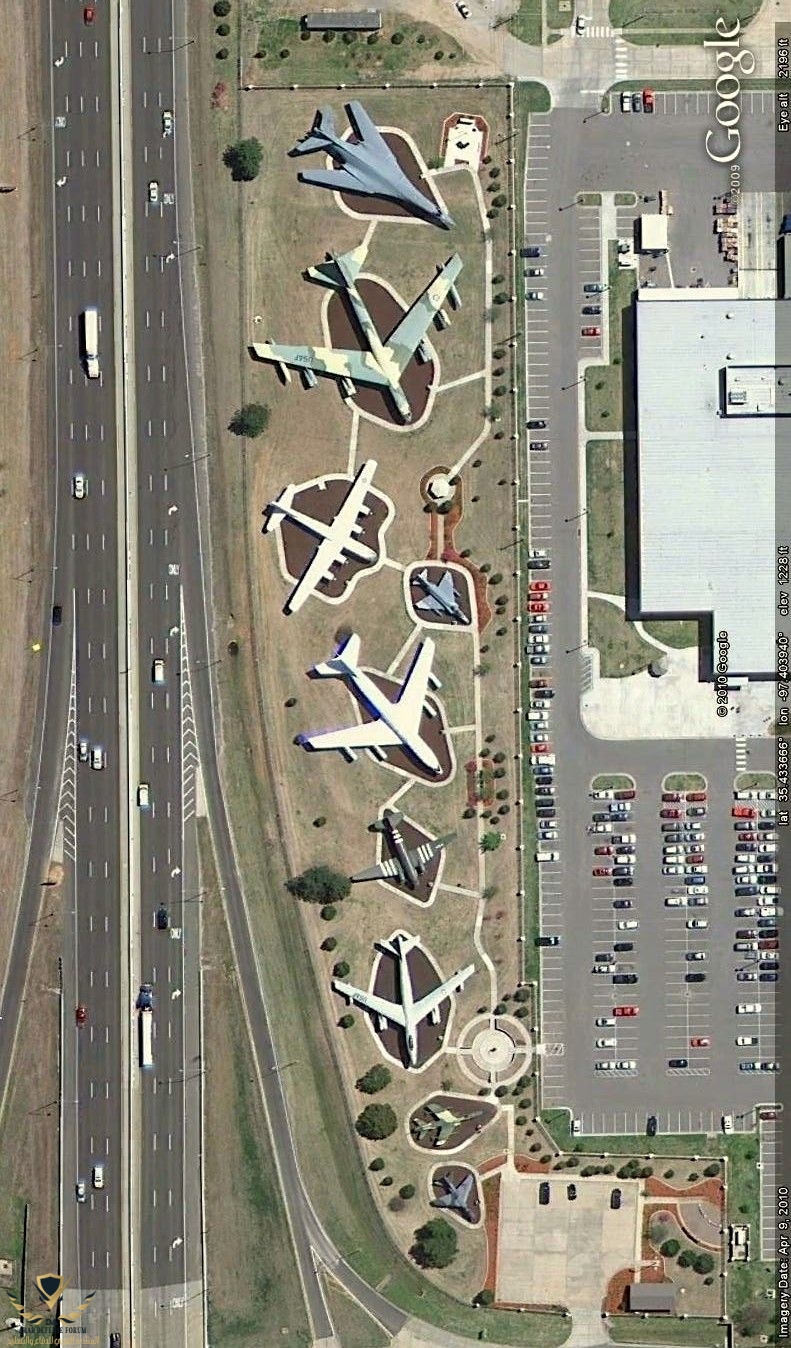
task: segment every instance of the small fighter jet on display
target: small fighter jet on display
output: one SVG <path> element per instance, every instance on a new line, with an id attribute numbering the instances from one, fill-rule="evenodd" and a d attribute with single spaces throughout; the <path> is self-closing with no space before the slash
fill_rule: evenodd
<path id="1" fill-rule="evenodd" d="M 473 1192 L 475 1181 L 475 1175 L 469 1171 L 458 1184 L 454 1184 L 448 1175 L 441 1175 L 438 1182 L 442 1185 L 445 1191 L 441 1196 L 431 1201 L 433 1207 L 449 1209 L 457 1211 L 469 1221 L 474 1222 L 477 1215 L 470 1210 L 470 1198 Z"/>
<path id="2" fill-rule="evenodd" d="M 429 637 L 420 644 L 395 701 L 391 701 L 368 674 L 359 668 L 360 638 L 352 632 L 333 657 L 314 666 L 313 672 L 320 677 L 339 676 L 348 680 L 375 719 L 332 731 L 303 733 L 298 741 L 312 750 L 338 749 L 349 761 L 356 761 L 356 750 L 368 749 L 384 762 L 386 749 L 401 746 L 423 767 L 439 775 L 442 771 L 442 766 L 435 752 L 420 733 L 423 714 L 436 715 L 435 710 L 427 700 L 428 688 L 438 689 L 441 685 L 431 669 L 436 645 Z"/>
<path id="3" fill-rule="evenodd" d="M 426 597 L 415 604 L 415 609 L 432 612 L 444 613 L 466 625 L 470 624 L 470 619 L 459 604 L 459 597 L 451 571 L 445 571 L 438 583 L 431 582 L 426 569 L 415 577 L 426 593 Z"/>
<path id="4" fill-rule="evenodd" d="M 305 183 L 366 196 L 376 196 L 396 202 L 410 212 L 446 229 L 452 227 L 453 221 L 432 196 L 427 196 L 411 182 L 401 167 L 395 155 L 359 101 L 353 101 L 346 105 L 346 112 L 356 139 L 344 139 L 336 132 L 332 108 L 326 107 L 318 111 L 310 131 L 300 139 L 289 153 L 293 157 L 322 151 L 334 161 L 335 167 L 331 169 L 310 169 L 299 173 L 299 180 Z"/>
<path id="5" fill-rule="evenodd" d="M 332 983 L 332 988 L 350 1002 L 373 1014 L 382 1030 L 389 1023 L 397 1026 L 403 1031 L 410 1066 L 418 1066 L 418 1025 L 427 1018 L 432 1024 L 439 1024 L 441 1004 L 462 988 L 476 968 L 471 964 L 457 972 L 423 997 L 415 1001 L 408 961 L 409 952 L 421 944 L 419 938 L 397 931 L 391 939 L 375 943 L 380 951 L 394 956 L 398 964 L 400 1002 L 394 1002 L 336 979 Z"/>
<path id="6" fill-rule="evenodd" d="M 436 1135 L 433 1143 L 434 1147 L 442 1147 L 463 1123 L 478 1117 L 482 1114 L 482 1110 L 475 1110 L 463 1115 L 457 1115 L 447 1108 L 435 1105 L 430 1102 L 422 1107 L 433 1117 L 427 1121 L 413 1120 L 411 1125 L 420 1139 L 433 1131 Z"/>
<path id="7" fill-rule="evenodd" d="M 294 485 L 288 487 L 268 506 L 264 532 L 271 532 L 280 527 L 284 520 L 290 520 L 317 538 L 316 550 L 285 605 L 285 613 L 293 613 L 299 610 L 323 579 L 333 579 L 333 567 L 347 558 L 370 563 L 377 561 L 377 553 L 357 537 L 363 530 L 358 520 L 371 513 L 365 504 L 365 498 L 377 467 L 376 461 L 368 460 L 360 468 L 333 520 L 328 523 L 306 514 L 293 506 Z"/>
<path id="8" fill-rule="evenodd" d="M 351 876 L 352 882 L 392 878 L 413 889 L 417 887 L 420 877 L 433 859 L 456 835 L 451 834 L 423 843 L 412 849 L 407 848 L 399 828 L 404 816 L 400 812 L 386 809 L 382 819 L 373 826 L 386 835 L 395 855 Z"/>
<path id="9" fill-rule="evenodd" d="M 329 260 L 308 269 L 308 276 L 319 284 L 346 294 L 367 350 L 337 349 L 330 347 L 292 346 L 269 342 L 252 344 L 252 352 L 258 359 L 277 365 L 286 383 L 290 381 L 289 368 L 299 369 L 307 388 L 315 387 L 318 375 L 331 377 L 339 382 L 344 399 L 352 399 L 358 384 L 379 388 L 386 392 L 405 424 L 412 420 L 412 409 L 401 385 L 402 376 L 415 355 L 423 364 L 431 358 L 425 334 L 432 322 L 440 329 L 449 325 L 449 319 L 443 308 L 447 299 L 455 309 L 461 306 L 455 283 L 464 265 L 456 253 L 445 263 L 384 341 L 380 335 L 357 286 L 357 278 L 367 255 L 368 243 L 364 243 L 348 253 L 329 256 Z"/>

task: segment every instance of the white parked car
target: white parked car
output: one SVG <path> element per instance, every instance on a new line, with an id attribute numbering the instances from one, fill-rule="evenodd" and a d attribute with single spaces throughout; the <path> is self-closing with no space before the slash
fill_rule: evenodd
<path id="1" fill-rule="evenodd" d="M 621 107 L 621 111 L 625 113 L 630 113 L 632 109 L 632 93 L 627 91 L 622 91 L 620 97 Z"/>
<path id="2" fill-rule="evenodd" d="M 637 919 L 630 919 L 618 921 L 616 925 L 618 930 L 622 931 L 638 929 L 639 923 Z"/>
<path id="3" fill-rule="evenodd" d="M 616 1023 L 616 1018 L 613 1016 L 606 1016 L 602 1017 L 597 1017 L 595 1023 L 597 1027 L 615 1027 Z"/>
<path id="4" fill-rule="evenodd" d="M 594 1045 L 598 1048 L 615 1048 L 617 1045 L 617 1039 L 614 1037 L 597 1038 Z"/>
<path id="5" fill-rule="evenodd" d="M 687 920 L 686 925 L 687 928 L 693 930 L 703 929 L 707 928 L 709 924 L 707 919 L 692 918 Z"/>
<path id="6" fill-rule="evenodd" d="M 637 1065 L 636 1060 L 621 1060 L 617 1062 L 617 1069 L 625 1071 L 633 1071 L 637 1069 Z"/>

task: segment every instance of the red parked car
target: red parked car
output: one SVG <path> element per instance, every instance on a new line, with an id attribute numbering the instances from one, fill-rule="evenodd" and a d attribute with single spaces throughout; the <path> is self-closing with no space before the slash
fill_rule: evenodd
<path id="1" fill-rule="evenodd" d="M 711 1043 L 710 1037 L 700 1036 L 690 1038 L 690 1046 L 698 1048 L 701 1047 L 709 1047 Z"/>
<path id="2" fill-rule="evenodd" d="M 663 802 L 677 802 L 681 800 L 681 793 L 666 791 L 662 793 L 661 798 Z"/>
<path id="3" fill-rule="evenodd" d="M 610 846 L 598 846 L 594 848 L 594 855 L 603 855 L 605 856 L 612 855 L 614 849 Z"/>
<path id="4" fill-rule="evenodd" d="M 529 588 L 530 592 L 536 592 L 535 593 L 551 591 L 552 586 L 550 581 L 530 581 Z"/>
<path id="5" fill-rule="evenodd" d="M 665 819 L 680 819 L 683 813 L 681 809 L 675 808 L 668 808 L 660 811 L 660 818 Z"/>
<path id="6" fill-rule="evenodd" d="M 696 791 L 692 792 L 687 792 L 685 798 L 689 802 L 701 802 L 707 800 L 707 793 L 704 791 Z"/>
<path id="7" fill-rule="evenodd" d="M 734 818 L 756 819 L 757 815 L 757 811 L 753 806 L 739 804 L 732 807 L 731 813 Z"/>
<path id="8" fill-rule="evenodd" d="M 601 335 L 601 328 L 598 326 L 589 326 L 581 328 L 581 336 L 586 337 L 596 337 Z"/>
<path id="9" fill-rule="evenodd" d="M 593 877 L 607 877 L 612 875 L 612 867 L 600 867 L 602 866 L 593 868 L 592 873 Z"/>
<path id="10" fill-rule="evenodd" d="M 550 607 L 548 603 L 541 601 L 533 601 L 531 600 L 528 605 L 528 613 L 547 613 L 550 611 Z"/>
<path id="11" fill-rule="evenodd" d="M 624 1006 L 615 1006 L 613 1009 L 613 1015 L 616 1017 L 631 1017 L 639 1014 L 639 1006 L 631 1005 L 626 1005 Z"/>
<path id="12" fill-rule="evenodd" d="M 649 88 L 645 88 L 642 93 L 643 109 L 645 113 L 653 114 L 655 110 L 655 105 L 654 92 Z"/>

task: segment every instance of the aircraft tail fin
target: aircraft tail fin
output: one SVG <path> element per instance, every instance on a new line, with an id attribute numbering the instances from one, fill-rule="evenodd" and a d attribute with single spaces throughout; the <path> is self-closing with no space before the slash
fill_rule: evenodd
<path id="1" fill-rule="evenodd" d="M 337 136 L 332 109 L 327 106 L 318 111 L 309 132 L 299 140 L 289 153 L 292 157 L 309 153 L 328 148 L 327 141 L 337 141 Z"/>
<path id="2" fill-rule="evenodd" d="M 356 633 L 351 633 L 339 646 L 333 657 L 314 666 L 314 673 L 319 676 L 332 676 L 344 672 L 350 667 L 356 667 L 359 661 L 360 647 L 360 638 Z"/>
<path id="3" fill-rule="evenodd" d="M 348 289 L 354 285 L 367 255 L 367 247 L 365 243 L 343 254 L 330 254 L 328 260 L 310 267 L 307 272 L 308 277 L 320 284 L 336 290 Z"/>
<path id="4" fill-rule="evenodd" d="M 293 488 L 287 486 L 278 497 L 265 508 L 266 519 L 262 531 L 266 533 L 271 532 L 279 528 L 292 503 L 293 497 Z"/>
<path id="5" fill-rule="evenodd" d="M 394 933 L 392 938 L 379 940 L 376 944 L 381 951 L 392 955 L 400 960 L 405 958 L 412 950 L 420 945 L 420 938 L 401 931 Z"/>

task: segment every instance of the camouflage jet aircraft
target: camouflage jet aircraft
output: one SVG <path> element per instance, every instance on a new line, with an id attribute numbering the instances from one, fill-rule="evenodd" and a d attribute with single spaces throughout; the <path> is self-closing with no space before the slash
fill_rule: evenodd
<path id="1" fill-rule="evenodd" d="M 381 388 L 389 395 L 403 421 L 407 423 L 413 418 L 410 403 L 401 386 L 401 378 L 414 355 L 422 364 L 430 360 L 426 332 L 432 321 L 440 331 L 450 323 L 442 307 L 447 299 L 455 310 L 461 306 L 455 282 L 463 267 L 459 254 L 453 254 L 383 342 L 355 283 L 366 257 L 368 244 L 364 243 L 346 254 L 330 255 L 328 261 L 308 269 L 308 277 L 324 286 L 346 294 L 368 350 L 338 350 L 330 347 L 288 346 L 270 342 L 252 344 L 252 352 L 258 359 L 276 364 L 286 382 L 290 381 L 289 367 L 299 369 L 308 388 L 315 387 L 317 374 L 338 379 L 345 399 L 353 398 L 356 383 Z"/>
<path id="2" fill-rule="evenodd" d="M 300 182 L 365 196 L 376 196 L 395 202 L 410 212 L 446 229 L 452 227 L 453 221 L 432 196 L 428 196 L 413 184 L 401 168 L 396 157 L 363 107 L 357 100 L 346 105 L 346 112 L 356 139 L 344 139 L 336 133 L 332 108 L 326 107 L 317 112 L 311 129 L 289 152 L 292 157 L 323 151 L 334 161 L 333 169 L 312 169 L 298 174 Z"/>
<path id="3" fill-rule="evenodd" d="M 477 1110 L 461 1115 L 456 1115 L 449 1109 L 429 1102 L 423 1107 L 432 1117 L 427 1121 L 413 1120 L 413 1127 L 420 1138 L 431 1132 L 437 1133 L 432 1146 L 438 1147 L 443 1146 L 462 1123 L 480 1116 L 483 1111 Z"/>

